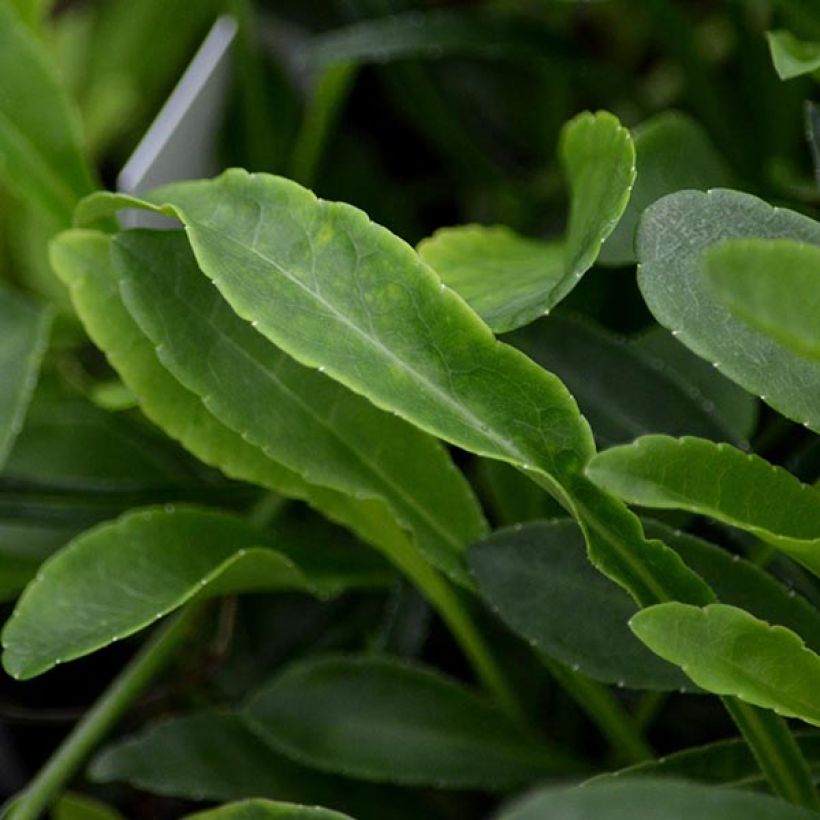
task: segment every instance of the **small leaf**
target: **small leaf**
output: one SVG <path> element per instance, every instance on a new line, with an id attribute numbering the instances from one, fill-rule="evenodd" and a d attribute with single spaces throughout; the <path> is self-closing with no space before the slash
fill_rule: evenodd
<path id="1" fill-rule="evenodd" d="M 663 196 L 685 189 L 705 190 L 730 186 L 733 178 L 729 167 L 712 144 L 706 131 L 693 118 L 678 112 L 666 112 L 649 119 L 637 126 L 632 133 L 635 147 L 637 176 L 627 208 L 617 225 L 601 249 L 600 263 L 612 265 L 626 265 L 636 262 L 635 237 L 639 221 L 644 210 Z"/>
<path id="2" fill-rule="evenodd" d="M 805 565 L 816 574 L 820 574 L 820 491 L 802 483 L 791 474 L 759 457 L 728 446 L 690 437 L 675 439 L 664 436 L 645 436 L 633 443 L 608 450 L 595 457 L 587 467 L 587 474 L 599 486 L 631 503 L 646 507 L 681 509 L 709 516 L 748 531 L 777 547 Z"/>
<path id="3" fill-rule="evenodd" d="M 675 690 L 687 684 L 685 676 L 647 651 L 629 630 L 627 623 L 637 610 L 635 603 L 623 590 L 598 572 L 589 562 L 584 552 L 582 534 L 574 521 L 565 520 L 538 522 L 497 531 L 471 547 L 469 554 L 470 564 L 484 598 L 510 628 L 539 650 L 595 680 L 642 689 Z"/>
<path id="4" fill-rule="evenodd" d="M 282 552 L 269 547 L 266 536 L 247 525 L 242 518 L 217 512 L 183 507 L 176 509 L 148 509 L 128 513 L 116 521 L 100 525 L 77 537 L 44 564 L 35 580 L 28 586 L 3 631 L 3 666 L 16 678 L 31 678 L 64 661 L 75 659 L 134 633 L 200 594 L 217 595 L 250 590 L 288 589 L 323 596 L 339 591 L 334 578 L 308 577 Z"/>
<path id="5" fill-rule="evenodd" d="M 82 149 L 78 119 L 41 44 L 33 33 L 25 27 L 8 3 L 0 3 L 0 75 L 3 79 L 0 95 L 0 175 L 20 194 L 45 210 L 62 225 L 69 225 L 76 202 L 95 188 Z"/>
<path id="6" fill-rule="evenodd" d="M 820 70 L 820 43 L 803 41 L 794 36 L 789 30 L 774 30 L 766 33 L 772 61 L 776 71 L 781 80 L 787 80 Z"/>
<path id="7" fill-rule="evenodd" d="M 661 657 L 680 666 L 697 685 L 716 694 L 735 696 L 754 705 L 773 710 L 782 716 L 798 718 L 820 726 L 820 704 L 816 695 L 820 688 L 820 656 L 809 650 L 797 634 L 782 626 L 772 626 L 737 608 L 716 603 L 702 608 L 671 602 L 646 608 L 634 616 L 630 625 L 637 636 Z"/>
<path id="8" fill-rule="evenodd" d="M 704 256 L 708 279 L 718 298 L 737 316 L 800 356 L 820 360 L 820 246 L 785 240 L 746 239 L 728 242 L 709 249 Z"/>
<path id="9" fill-rule="evenodd" d="M 0 428 L 0 471 L 2 471 L 11 448 L 22 427 L 24 418 L 35 387 L 41 361 L 47 346 L 52 314 L 47 310 L 36 307 L 14 292 L 4 287 L 0 287 L 0 323 L 3 333 L 0 343 Z"/>
<path id="10" fill-rule="evenodd" d="M 277 750 L 306 765 L 367 780 L 448 788 L 504 789 L 524 784 L 550 773 L 572 771 L 571 762 L 469 690 L 429 669 L 381 658 L 332 657 L 303 661 L 284 671 L 252 697 L 244 713 L 250 727 Z"/>
<path id="11" fill-rule="evenodd" d="M 716 299 L 702 271 L 702 255 L 707 248 L 725 240 L 755 237 L 772 239 L 783 238 L 820 245 L 820 224 L 801 214 L 773 207 L 753 196 L 732 191 L 718 190 L 707 193 L 685 191 L 665 197 L 646 210 L 640 226 L 638 240 L 639 284 L 645 300 L 655 318 L 689 348 L 738 384 L 790 418 L 820 430 L 820 410 L 815 397 L 820 394 L 820 362 L 796 358 L 780 344 L 737 318 Z"/>
<path id="12" fill-rule="evenodd" d="M 563 242 L 523 238 L 502 226 L 486 227 L 475 225 L 443 229 L 418 245 L 419 254 L 439 275 L 444 283 L 460 294 L 496 333 L 503 333 L 525 325 L 547 312 L 565 297 L 595 261 L 603 241 L 611 232 L 625 208 L 635 176 L 633 146 L 629 134 L 612 115 L 602 111 L 594 115 L 587 112 L 576 117 L 565 126 L 561 134 L 560 156 L 571 190 L 571 209 L 567 234 Z"/>
<path id="13" fill-rule="evenodd" d="M 663 778 L 659 779 L 625 779 L 621 781 L 589 784 L 582 787 L 541 789 L 500 814 L 497 820 L 613 820 L 692 820 L 806 820 L 814 819 L 817 813 L 768 796 Z"/>
<path id="14" fill-rule="evenodd" d="M 572 392 L 601 445 L 609 446 L 626 442 L 646 433 L 691 434 L 719 441 L 742 442 L 716 411 L 715 403 L 684 383 L 668 368 L 661 366 L 636 346 L 585 319 L 557 313 L 509 336 L 505 339 L 528 354 L 532 359 L 560 377 Z"/>
<path id="15" fill-rule="evenodd" d="M 657 760 L 649 761 L 593 778 L 589 783 L 596 783 L 630 777 L 677 777 L 701 782 L 741 788 L 766 788 L 766 778 L 746 741 L 740 737 L 685 749 L 665 756 Z M 795 738 L 814 778 L 820 775 L 820 733 L 812 731 L 795 733 Z"/>
<path id="16" fill-rule="evenodd" d="M 52 811 L 52 820 L 122 820 L 122 815 L 110 807 L 88 796 L 74 793 L 65 793 L 59 800 Z"/>
<path id="17" fill-rule="evenodd" d="M 302 806 L 259 799 L 250 799 L 183 816 L 189 820 L 354 820 L 347 815 L 326 809 L 315 807 Z"/>

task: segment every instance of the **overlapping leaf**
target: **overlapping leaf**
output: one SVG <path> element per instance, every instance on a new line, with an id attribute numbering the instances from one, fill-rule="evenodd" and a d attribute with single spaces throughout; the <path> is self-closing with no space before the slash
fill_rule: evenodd
<path id="1" fill-rule="evenodd" d="M 705 256 L 706 271 L 717 297 L 737 316 L 798 355 L 820 361 L 820 246 L 799 243 L 788 240 L 763 240 L 749 239 L 725 243 L 709 250 Z"/>
<path id="2" fill-rule="evenodd" d="M 184 816 L 190 820 L 354 820 L 348 816 L 335 811 L 313 806 L 303 806 L 270 801 L 261 799 L 251 799 Z"/>
<path id="3" fill-rule="evenodd" d="M 742 452 L 729 446 L 689 437 L 678 439 L 662 436 L 644 436 L 632 444 L 610 449 L 596 456 L 588 466 L 587 473 L 597 484 L 627 501 L 644 507 L 684 509 L 709 516 L 746 530 L 769 542 L 820 574 L 820 491 L 801 482 L 785 470 L 770 464 L 758 456 Z"/>
<path id="4" fill-rule="evenodd" d="M 797 718 L 820 726 L 820 704 L 816 695 L 820 687 L 820 656 L 808 649 L 797 634 L 782 626 L 772 626 L 737 608 L 716 603 L 702 608 L 671 602 L 647 608 L 635 615 L 630 624 L 636 635 L 661 657 L 680 666 L 694 682 L 708 691 L 724 695 L 731 695 L 784 716 Z"/>
<path id="5" fill-rule="evenodd" d="M 485 227 L 477 225 L 442 229 L 419 245 L 419 254 L 439 275 L 444 283 L 461 295 L 496 333 L 503 333 L 525 325 L 547 312 L 564 298 L 596 260 L 602 243 L 611 232 L 626 207 L 635 177 L 635 153 L 629 134 L 612 115 L 601 112 L 597 114 L 581 114 L 566 125 L 561 135 L 560 156 L 571 190 L 571 208 L 567 233 L 563 241 L 546 241 L 524 238 L 501 226 Z"/>
<path id="6" fill-rule="evenodd" d="M 787 80 L 807 74 L 811 74 L 820 71 L 820 43 L 801 40 L 788 30 L 774 30 L 767 32 L 767 38 L 772 61 L 780 79 Z"/>
<path id="7" fill-rule="evenodd" d="M 334 657 L 305 660 L 283 671 L 251 698 L 244 712 L 249 726 L 271 745 L 293 759 L 319 769 L 379 782 L 458 788 L 503 789 L 529 782 L 550 773 L 572 771 L 573 762 L 464 687 L 426 668 L 381 658 Z"/>
<path id="8" fill-rule="evenodd" d="M 774 208 L 753 196 L 732 191 L 718 190 L 707 193 L 685 191 L 665 197 L 647 210 L 640 226 L 638 240 L 639 284 L 648 306 L 658 320 L 689 348 L 736 382 L 790 418 L 820 430 L 820 410 L 815 397 L 820 394 L 820 362 L 796 358 L 786 348 L 734 316 L 715 296 L 702 271 L 702 255 L 707 248 L 722 241 L 747 238 L 788 239 L 816 245 L 820 244 L 820 224 L 798 213 Z"/>
<path id="9" fill-rule="evenodd" d="M 267 537 L 236 516 L 202 509 L 180 507 L 140 510 L 128 513 L 114 522 L 103 524 L 81 535 L 46 562 L 26 590 L 3 631 L 3 665 L 8 672 L 19 679 L 32 677 L 63 661 L 71 660 L 134 633 L 199 595 L 216 595 L 253 590 L 298 590 L 322 597 L 334 594 L 350 585 L 379 583 L 385 579 L 377 565 L 364 562 L 345 577 L 316 570 L 308 576 L 283 550 L 274 548 Z"/>

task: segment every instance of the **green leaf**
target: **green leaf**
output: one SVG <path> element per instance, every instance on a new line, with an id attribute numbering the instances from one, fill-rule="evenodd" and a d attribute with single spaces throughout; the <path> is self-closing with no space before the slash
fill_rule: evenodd
<path id="1" fill-rule="evenodd" d="M 636 262 L 635 238 L 640 218 L 645 209 L 665 195 L 686 189 L 704 190 L 732 185 L 733 176 L 728 166 L 712 144 L 706 131 L 692 117 L 673 111 L 659 114 L 638 125 L 632 132 L 635 147 L 637 177 L 626 210 L 615 228 L 601 249 L 600 263 L 612 265 L 627 265 Z"/>
<path id="2" fill-rule="evenodd" d="M 122 820 L 122 815 L 110 807 L 85 795 L 70 793 L 65 793 L 58 801 L 52 812 L 52 820 Z"/>
<path id="3" fill-rule="evenodd" d="M 632 343 L 644 354 L 654 369 L 661 371 L 670 379 L 678 382 L 680 388 L 708 410 L 718 415 L 729 430 L 733 431 L 735 438 L 747 441 L 754 431 L 757 424 L 759 404 L 757 398 L 723 375 L 708 362 L 694 354 L 663 327 L 654 324 L 650 329 L 633 339 Z"/>
<path id="4" fill-rule="evenodd" d="M 463 563 L 464 546 L 487 530 L 479 507 L 467 483 L 439 443 L 318 372 L 296 363 L 235 314 L 200 272 L 184 234 L 173 232 L 119 234 L 113 241 L 113 261 L 122 278 L 122 291 L 126 307 L 156 348 L 160 360 L 183 385 L 201 397 L 204 405 L 224 424 L 240 432 L 243 438 L 308 481 L 357 498 L 370 498 L 386 504 L 401 524 L 413 534 L 423 555 L 455 580 L 469 585 Z"/>
<path id="5" fill-rule="evenodd" d="M 680 666 L 695 683 L 708 691 L 723 695 L 732 695 L 757 706 L 770 709 L 786 717 L 794 717 L 820 726 L 820 704 L 816 695 L 820 688 L 820 656 L 808 649 L 797 634 L 782 626 L 772 626 L 737 608 L 716 603 L 702 608 L 671 602 L 646 608 L 634 616 L 630 625 L 637 636 L 660 656 Z"/>
<path id="6" fill-rule="evenodd" d="M 373 820 L 379 820 L 379 805 L 390 799 L 395 800 L 400 796 L 382 787 L 359 783 L 299 766 L 264 743 L 233 713 L 201 712 L 148 725 L 137 734 L 109 745 L 91 763 L 87 775 L 94 781 L 102 783 L 125 782 L 142 791 L 189 800 L 225 801 L 256 797 L 299 802 L 315 802 L 354 813 L 363 820 L 366 815 Z M 419 809 L 408 795 L 401 795 L 409 807 Z M 397 817 L 412 817 L 396 806 Z M 374 801 L 377 808 L 367 809 L 368 804 Z"/>
<path id="7" fill-rule="evenodd" d="M 12 446 L 21 428 L 37 380 L 40 364 L 48 343 L 51 315 L 49 311 L 35 306 L 11 290 L 0 286 L 0 323 L 3 333 L 0 343 L 0 428 L 0 471 L 2 471 Z"/>
<path id="8" fill-rule="evenodd" d="M 629 133 L 612 114 L 586 112 L 572 119 L 562 130 L 559 154 L 571 191 L 571 209 L 565 241 L 543 241 L 524 238 L 501 226 L 485 227 L 475 225 L 444 229 L 419 244 L 418 251 L 422 259 L 438 273 L 444 283 L 460 294 L 496 333 L 503 333 L 525 325 L 547 312 L 566 296 L 596 260 L 603 240 L 609 235 L 626 207 L 635 177 L 635 153 Z"/>
<path id="9" fill-rule="evenodd" d="M 770 240 L 749 239 L 728 242 L 710 249 L 705 255 L 706 272 L 717 297 L 737 316 L 798 355 L 820 361 L 820 327 L 817 318 L 820 313 L 820 246 L 799 243 L 788 240 Z"/>
<path id="10" fill-rule="evenodd" d="M 702 254 L 709 247 L 725 240 L 755 237 L 772 239 L 787 238 L 812 244 L 820 244 L 820 224 L 795 212 L 775 208 L 752 196 L 732 191 L 719 190 L 706 193 L 686 191 L 665 197 L 647 210 L 640 226 L 638 239 L 639 285 L 648 306 L 658 321 L 694 352 L 717 367 L 724 374 L 790 418 L 820 430 L 820 410 L 815 399 L 820 393 L 820 362 L 796 358 L 784 347 L 737 318 L 715 298 L 702 271 Z"/>
<path id="11" fill-rule="evenodd" d="M 515 349 L 499 343 L 482 321 L 419 260 L 413 250 L 352 206 L 318 200 L 308 191 L 284 179 L 232 170 L 215 180 L 173 185 L 154 194 L 155 201 L 176 203 L 159 207 L 132 197 L 100 194 L 87 198 L 76 214 L 80 223 L 106 217 L 121 207 L 144 207 L 183 218 L 201 269 L 213 280 L 234 310 L 274 343 L 304 365 L 324 368 L 328 375 L 425 430 L 463 448 L 523 468 L 582 520 L 593 562 L 643 602 L 674 599 L 706 602 L 712 599 L 707 587 L 664 544 L 644 540 L 638 520 L 615 500 L 603 494 L 577 473 L 594 451 L 590 430 L 563 384 Z"/>
<path id="12" fill-rule="evenodd" d="M 597 485 L 633 504 L 653 508 L 683 509 L 708 516 L 748 531 L 785 552 L 820 575 L 820 491 L 802 483 L 791 474 L 757 456 L 726 445 L 689 437 L 678 439 L 662 436 L 645 436 L 630 444 L 608 450 L 595 457 L 587 467 L 587 474 Z"/>
<path id="13" fill-rule="evenodd" d="M 772 61 L 776 71 L 781 80 L 787 80 L 820 70 L 820 43 L 800 40 L 787 30 L 774 30 L 766 33 Z"/>
<path id="14" fill-rule="evenodd" d="M 259 799 L 251 799 L 192 814 L 185 815 L 186 820 L 354 820 L 348 816 L 324 808 L 302 806 Z"/>
<path id="15" fill-rule="evenodd" d="M 540 651 L 595 680 L 642 689 L 674 690 L 686 685 L 688 680 L 678 670 L 649 653 L 631 633 L 627 624 L 638 608 L 625 592 L 602 575 L 589 562 L 584 552 L 582 535 L 575 522 L 565 519 L 498 530 L 472 547 L 469 553 L 470 565 L 478 583 L 480 593 L 511 629 Z"/>
<path id="16" fill-rule="evenodd" d="M 626 442 L 646 433 L 691 434 L 715 440 L 742 442 L 716 411 L 714 402 L 682 382 L 670 368 L 658 367 L 657 362 L 636 346 L 583 318 L 555 314 L 507 337 L 507 341 L 527 353 L 532 359 L 560 377 L 575 397 L 601 445 L 608 446 Z"/>
<path id="17" fill-rule="evenodd" d="M 600 775 L 592 779 L 591 783 L 609 781 L 615 778 L 652 777 L 676 777 L 707 783 L 712 783 L 727 786 L 759 789 L 766 787 L 766 779 L 745 740 L 738 738 L 720 741 L 702 746 L 692 747 L 665 756 L 659 759 L 642 763 L 614 772 Z M 814 778 L 820 775 L 820 733 L 812 731 L 795 733 L 795 738 Z"/>
<path id="18" fill-rule="evenodd" d="M 807 820 L 816 817 L 816 813 L 768 796 L 663 778 L 655 780 L 647 779 L 631 779 L 622 781 L 591 784 L 582 787 L 543 789 L 524 799 L 499 815 L 499 820 L 622 820 L 708 820 Z"/>
<path id="19" fill-rule="evenodd" d="M 244 713 L 249 726 L 277 750 L 308 766 L 368 780 L 445 788 L 503 789 L 524 784 L 550 773 L 572 771 L 572 763 L 526 729 L 514 723 L 494 707 L 460 685 L 425 668 L 380 658 L 331 657 L 302 661 L 279 674 L 250 699 Z"/>
<path id="20" fill-rule="evenodd" d="M 0 3 L 0 75 L 4 79 L 0 88 L 0 176 L 23 196 L 45 210 L 62 225 L 69 225 L 74 207 L 79 199 L 95 188 L 83 153 L 77 117 L 40 42 L 16 15 L 8 3 Z"/>
<path id="21" fill-rule="evenodd" d="M 203 509 L 174 507 L 135 511 L 85 532 L 48 560 L 23 594 L 2 633 L 4 668 L 15 678 L 31 678 L 59 663 L 75 659 L 134 633 L 197 596 L 257 590 L 300 590 L 323 598 L 336 593 L 352 580 L 318 575 L 309 577 L 281 550 L 272 548 L 268 538 L 238 517 Z M 367 571 L 361 579 L 367 585 L 377 580 Z"/>

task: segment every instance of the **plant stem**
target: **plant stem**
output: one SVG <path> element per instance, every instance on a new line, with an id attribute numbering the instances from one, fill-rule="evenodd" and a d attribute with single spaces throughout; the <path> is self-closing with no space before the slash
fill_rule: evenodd
<path id="1" fill-rule="evenodd" d="M 820 810 L 820 799 L 814 786 L 809 768 L 784 719 L 769 710 L 763 710 L 745 703 L 736 698 L 723 697 L 723 703 L 742 733 L 761 769 L 776 792 L 791 803 L 814 810 Z"/>
<path id="2" fill-rule="evenodd" d="M 552 676 L 592 720 L 625 764 L 634 764 L 653 759 L 655 754 L 631 718 L 606 687 L 542 654 L 543 662 Z"/>
<path id="3" fill-rule="evenodd" d="M 518 722 L 526 722 L 525 713 L 512 686 L 499 666 L 467 610 L 463 601 L 451 585 L 440 573 L 423 559 L 408 540 L 393 538 L 389 549 L 384 549 L 385 554 L 415 585 L 440 615 L 461 647 L 484 686 L 494 697 L 499 705 L 507 714 Z"/>
<path id="4" fill-rule="evenodd" d="M 121 717 L 128 708 L 145 690 L 156 676 L 175 655 L 181 643 L 187 638 L 200 610 L 198 604 L 188 607 L 160 629 L 140 650 L 76 726 L 24 791 L 14 802 L 7 815 L 8 820 L 34 820 L 45 811 L 93 750 Z"/>
<path id="5" fill-rule="evenodd" d="M 633 721 L 644 733 L 658 715 L 660 711 L 666 703 L 668 699 L 668 692 L 650 691 L 645 693 L 642 699 L 633 713 Z"/>

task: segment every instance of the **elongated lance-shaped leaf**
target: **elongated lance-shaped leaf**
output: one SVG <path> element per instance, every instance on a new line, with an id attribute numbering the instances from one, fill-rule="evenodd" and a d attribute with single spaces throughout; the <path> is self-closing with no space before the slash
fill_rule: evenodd
<path id="1" fill-rule="evenodd" d="M 200 272 L 184 234 L 175 232 L 136 232 L 116 236 L 113 245 L 115 267 L 123 279 L 122 291 L 127 308 L 157 349 L 160 360 L 183 385 L 200 395 L 206 407 L 218 418 L 273 459 L 300 474 L 304 480 L 359 498 L 372 498 L 388 505 L 404 528 L 413 533 L 426 558 L 462 584 L 469 584 L 463 565 L 463 548 L 486 530 L 477 500 L 439 442 L 318 372 L 298 364 L 236 315 Z"/>
<path id="2" fill-rule="evenodd" d="M 669 602 L 644 609 L 632 618 L 630 625 L 637 636 L 658 655 L 682 668 L 695 683 L 708 691 L 723 695 L 731 695 L 754 705 L 773 710 L 782 716 L 798 718 L 814 725 L 820 725 L 820 656 L 805 647 L 803 640 L 788 628 L 763 622 L 741 609 L 721 604 L 714 604 L 701 608 L 675 602 Z"/>
<path id="3" fill-rule="evenodd" d="M 636 778 L 590 784 L 582 787 L 554 787 L 538 790 L 500 813 L 498 820 L 621 820 L 711 820 L 811 820 L 817 813 L 769 796 L 665 778 Z"/>
<path id="4" fill-rule="evenodd" d="M 564 298 L 596 260 L 602 243 L 611 232 L 626 207 L 635 177 L 635 150 L 628 132 L 611 113 L 601 112 L 593 115 L 587 112 L 577 116 L 564 127 L 560 143 L 560 158 L 571 189 L 571 209 L 567 234 L 564 240 L 547 241 L 524 238 L 501 226 L 486 227 L 475 225 L 442 229 L 419 245 L 419 254 L 439 275 L 446 285 L 457 291 L 496 333 L 503 333 L 525 325 L 547 312 Z"/>
<path id="5" fill-rule="evenodd" d="M 199 595 L 217 595 L 254 590 L 298 590 L 326 598 L 350 586 L 377 585 L 387 580 L 383 566 L 354 553 L 347 571 L 313 569 L 309 575 L 287 555 L 287 545 L 259 532 L 237 516 L 189 507 L 137 510 L 83 533 L 43 564 L 35 580 L 26 588 L 2 634 L 4 668 L 17 678 L 30 678 L 63 661 L 72 660 L 132 634 Z"/>
<path id="6" fill-rule="evenodd" d="M 39 308 L 8 288 L 0 287 L 0 327 L 2 331 L 0 342 L 0 451 L 0 471 L 21 428 L 37 380 L 40 364 L 47 345 L 52 314 L 46 309 Z"/>
<path id="7" fill-rule="evenodd" d="M 789 31 L 785 30 L 774 30 L 766 32 L 771 58 L 776 71 L 781 80 L 787 80 L 807 74 L 820 72 L 820 43 L 801 40 Z"/>
<path id="8" fill-rule="evenodd" d="M 703 253 L 708 247 L 727 240 L 753 238 L 788 239 L 820 246 L 820 223 L 800 214 L 771 206 L 753 196 L 732 191 L 716 190 L 705 193 L 685 191 L 662 198 L 645 212 L 638 233 L 639 285 L 648 306 L 658 321 L 694 352 L 717 367 L 722 373 L 790 418 L 820 431 L 820 409 L 815 398 L 820 394 L 820 362 L 796 357 L 785 347 L 733 315 L 716 297 L 702 270 Z"/>
<path id="9" fill-rule="evenodd" d="M 688 780 L 740 788 L 762 789 L 766 787 L 766 779 L 747 743 L 740 737 L 688 748 L 657 759 L 593 777 L 588 783 L 595 783 L 637 777 L 678 777 Z M 795 739 L 815 780 L 820 774 L 820 732 L 812 729 L 795 733 Z"/>
<path id="10" fill-rule="evenodd" d="M 675 435 L 690 434 L 720 441 L 724 440 L 740 443 L 744 440 L 731 430 L 716 409 L 714 402 L 682 381 L 669 367 L 665 367 L 633 344 L 586 319 L 557 313 L 505 338 L 565 382 L 591 425 L 597 441 L 603 446 L 624 443 L 644 434 L 663 433 Z"/>
<path id="11" fill-rule="evenodd" d="M 224 805 L 216 808 L 185 815 L 184 820 L 354 820 L 347 815 L 331 810 L 319 807 L 291 804 L 255 798 Z"/>
<path id="12" fill-rule="evenodd" d="M 769 240 L 749 239 L 728 242 L 708 250 L 704 257 L 707 275 L 718 298 L 736 315 L 800 356 L 820 361 L 820 246 L 800 243 L 788 240 Z"/>
<path id="13" fill-rule="evenodd" d="M 635 263 L 635 236 L 641 215 L 646 208 L 663 196 L 682 190 L 704 190 L 732 185 L 732 174 L 727 164 L 712 144 L 706 131 L 697 121 L 682 113 L 672 111 L 662 113 L 641 123 L 632 130 L 636 156 L 636 180 L 626 210 L 615 228 L 602 247 L 599 261 L 603 264 L 626 265 Z"/>
<path id="14" fill-rule="evenodd" d="M 580 517 L 593 561 L 643 603 L 674 599 L 705 603 L 713 599 L 706 585 L 661 543 L 644 540 L 638 520 L 621 504 L 597 489 L 578 472 L 594 451 L 590 430 L 563 384 L 515 349 L 499 343 L 480 319 L 421 262 L 410 247 L 349 205 L 319 201 L 308 191 L 285 179 L 231 170 L 215 180 L 173 185 L 154 194 L 155 204 L 122 195 L 98 194 L 87 199 L 77 212 L 78 222 L 95 221 L 122 207 L 145 207 L 182 218 L 201 269 L 211 278 L 234 310 L 278 346 L 306 366 L 321 366 L 332 377 L 424 429 L 462 448 L 505 461 L 525 470 Z"/>
<path id="15" fill-rule="evenodd" d="M 158 360 L 153 346 L 131 317 L 122 302 L 110 257 L 110 238 L 102 233 L 87 231 L 69 231 L 62 234 L 51 244 L 51 259 L 56 271 L 70 288 L 73 302 L 92 339 L 106 354 L 110 362 L 138 398 L 142 409 L 148 417 L 202 461 L 219 468 L 230 477 L 258 484 L 287 496 L 306 500 L 333 520 L 348 526 L 365 540 L 390 552 L 395 557 L 413 550 L 382 504 L 355 499 L 328 489 L 309 485 L 295 473 L 272 460 L 210 414 L 198 397 L 178 382 Z"/>
<path id="16" fill-rule="evenodd" d="M 608 450 L 595 457 L 587 467 L 587 473 L 597 485 L 630 502 L 644 507 L 683 509 L 709 516 L 746 530 L 777 547 L 805 565 L 816 574 L 820 574 L 820 491 L 802 483 L 791 474 L 755 455 L 743 452 L 725 444 L 718 444 L 690 437 L 645 436 L 630 444 Z"/>
<path id="17" fill-rule="evenodd" d="M 83 154 L 78 119 L 36 35 L 27 28 L 7 2 L 0 3 L 0 75 L 3 79 L 0 89 L 0 176 L 22 195 L 49 213 L 61 225 L 68 225 L 76 202 L 95 188 Z"/>
<path id="18" fill-rule="evenodd" d="M 573 761 L 458 683 L 422 666 L 379 657 L 333 656 L 301 661 L 280 673 L 250 699 L 243 713 L 247 723 L 261 738 L 292 759 L 318 769 L 378 782 L 457 788 L 504 789 L 524 784 L 549 774 L 574 770 Z"/>

